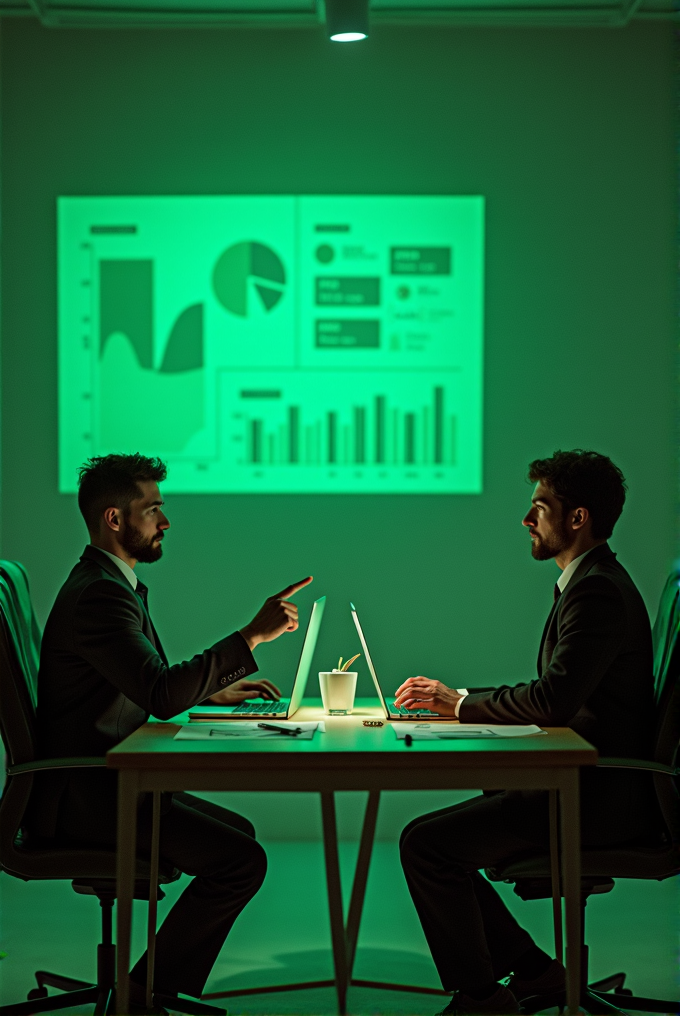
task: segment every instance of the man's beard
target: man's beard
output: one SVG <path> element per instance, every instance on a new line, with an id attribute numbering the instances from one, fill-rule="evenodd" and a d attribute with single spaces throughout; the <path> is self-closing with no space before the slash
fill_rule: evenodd
<path id="1" fill-rule="evenodd" d="M 532 540 L 531 551 L 533 559 L 541 561 L 552 559 L 570 546 L 568 535 L 564 522 L 562 522 L 561 531 L 552 531 L 548 536 L 542 537 L 537 534 Z"/>
<path id="2" fill-rule="evenodd" d="M 141 563 L 154 563 L 162 557 L 163 550 L 160 542 L 154 547 L 154 542 L 159 534 L 147 539 L 130 521 L 126 519 L 125 526 L 120 535 L 121 544 L 130 557 Z"/>

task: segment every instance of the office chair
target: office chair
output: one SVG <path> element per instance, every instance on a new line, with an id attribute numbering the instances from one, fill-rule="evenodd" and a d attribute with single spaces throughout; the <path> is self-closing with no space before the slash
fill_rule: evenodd
<path id="1" fill-rule="evenodd" d="M 662 595 L 653 633 L 656 718 L 652 760 L 600 758 L 597 767 L 653 772 L 654 786 L 665 829 L 651 834 L 647 841 L 597 849 L 588 847 L 582 851 L 581 909 L 581 1005 L 590 1013 L 621 1013 L 627 1010 L 661 1013 L 680 1012 L 680 1002 L 636 996 L 624 986 L 626 973 L 618 973 L 593 983 L 588 984 L 588 948 L 585 944 L 585 909 L 589 895 L 606 893 L 614 889 L 614 878 L 626 878 L 664 880 L 680 873 L 680 801 L 677 759 L 680 736 L 680 567 L 676 567 L 668 579 Z M 489 880 L 515 883 L 514 892 L 524 900 L 552 897 L 550 856 L 538 853 L 486 870 Z M 556 952 L 560 960 L 562 951 L 561 901 L 554 901 Z M 551 999 L 541 998 L 540 1008 L 563 1005 L 563 997 L 556 996 Z M 523 1002 L 524 1012 L 537 1012 L 538 997 L 533 1005 L 530 999 Z M 554 792 L 550 809 L 556 808 Z"/>
<path id="2" fill-rule="evenodd" d="M 98 897 L 102 913 L 102 939 L 97 948 L 97 983 L 92 983 L 44 971 L 36 971 L 37 987 L 30 991 L 26 1002 L 0 1006 L 0 1014 L 24 1014 L 53 1011 L 93 1003 L 95 1015 L 110 1011 L 115 983 L 115 947 L 112 942 L 112 913 L 116 895 L 116 851 L 89 847 L 65 846 L 30 836 L 22 826 L 36 772 L 106 766 L 103 758 L 39 759 L 36 746 L 36 702 L 39 629 L 31 606 L 26 573 L 16 562 L 0 562 L 0 732 L 7 754 L 7 777 L 0 803 L 0 871 L 26 881 L 37 879 L 70 879 L 76 893 Z M 154 1003 L 167 1005 L 182 1013 L 221 1016 L 226 1010 L 184 998 L 163 995 L 163 1002 L 155 996 Z M 149 900 L 150 862 L 138 858 L 134 897 Z M 157 884 L 163 885 L 176 881 L 181 873 L 160 860 Z M 48 996 L 47 987 L 57 988 L 61 994 Z M 157 899 L 164 899 L 164 893 L 158 888 Z"/>
<path id="3" fill-rule="evenodd" d="M 5 578 L 11 593 L 11 603 L 16 609 L 16 623 L 21 636 L 21 648 L 25 656 L 24 661 L 33 703 L 37 703 L 37 683 L 41 638 L 40 630 L 31 602 L 28 576 L 23 566 L 18 562 L 0 559 L 0 576 Z"/>

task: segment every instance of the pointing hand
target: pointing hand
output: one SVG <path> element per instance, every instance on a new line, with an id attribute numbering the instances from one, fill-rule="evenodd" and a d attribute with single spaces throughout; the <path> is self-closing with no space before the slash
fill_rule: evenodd
<path id="1" fill-rule="evenodd" d="M 298 607 L 288 599 L 314 579 L 310 576 L 285 588 L 267 599 L 252 621 L 242 629 L 241 633 L 246 640 L 251 650 L 260 643 L 274 640 L 286 631 L 295 631 L 298 627 Z"/>

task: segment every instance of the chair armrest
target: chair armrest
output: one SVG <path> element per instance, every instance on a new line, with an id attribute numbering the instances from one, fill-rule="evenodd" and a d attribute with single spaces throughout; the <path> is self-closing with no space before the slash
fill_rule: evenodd
<path id="1" fill-rule="evenodd" d="M 652 761 L 626 758 L 601 757 L 596 764 L 596 767 L 630 769 L 640 771 L 645 771 L 673 776 L 680 776 L 680 767 L 673 767 Z"/>
<path id="2" fill-rule="evenodd" d="M 37 760 L 8 767 L 6 771 L 7 776 L 14 776 L 23 773 L 31 773 L 46 770 L 67 769 L 89 767 L 106 767 L 106 758 L 95 757 L 69 758 L 61 758 Z"/>

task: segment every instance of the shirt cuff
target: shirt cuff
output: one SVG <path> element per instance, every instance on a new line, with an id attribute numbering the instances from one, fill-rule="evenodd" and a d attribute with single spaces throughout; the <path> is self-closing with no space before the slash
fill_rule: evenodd
<path id="1" fill-rule="evenodd" d="M 459 688 L 455 691 L 462 696 L 456 704 L 455 709 L 455 717 L 458 718 L 461 704 L 466 696 L 470 693 L 467 688 Z"/>

